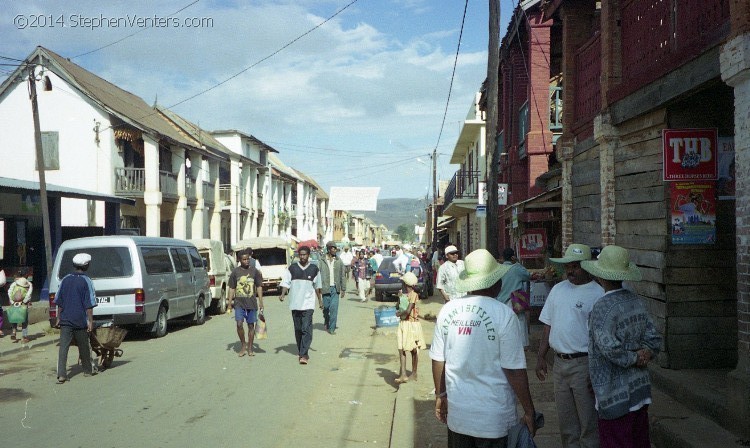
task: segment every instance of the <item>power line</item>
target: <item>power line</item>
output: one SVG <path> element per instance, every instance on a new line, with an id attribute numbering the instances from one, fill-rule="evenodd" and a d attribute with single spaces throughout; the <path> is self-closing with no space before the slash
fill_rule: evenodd
<path id="1" fill-rule="evenodd" d="M 149 26 L 141 29 L 133 33 L 115 41 L 100 47 L 94 49 L 84 53 L 82 53 L 72 57 L 71 59 L 74 59 L 91 54 L 98 51 L 109 47 L 119 43 L 148 29 L 153 28 Z M 196 0 L 176 11 L 166 17 L 171 17 L 181 12 L 194 4 L 199 2 L 201 0 Z"/>

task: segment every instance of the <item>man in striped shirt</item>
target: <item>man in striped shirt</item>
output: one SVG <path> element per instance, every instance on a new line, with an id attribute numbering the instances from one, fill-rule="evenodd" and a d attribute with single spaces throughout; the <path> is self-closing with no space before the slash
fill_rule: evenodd
<path id="1" fill-rule="evenodd" d="M 298 247 L 299 261 L 290 265 L 284 273 L 280 284 L 282 291 L 279 299 L 284 302 L 285 296 L 290 295 L 289 305 L 292 315 L 295 331 L 295 335 L 299 356 L 299 363 L 305 365 L 309 360 L 308 352 L 312 341 L 312 317 L 314 312 L 316 297 L 320 310 L 323 306 L 321 288 L 321 280 L 318 266 L 309 263 L 310 250 L 307 246 Z"/>

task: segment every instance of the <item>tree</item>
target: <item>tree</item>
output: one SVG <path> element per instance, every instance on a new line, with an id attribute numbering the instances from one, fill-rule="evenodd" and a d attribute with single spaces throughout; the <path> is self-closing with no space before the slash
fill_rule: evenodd
<path id="1" fill-rule="evenodd" d="M 395 233 L 399 236 L 399 239 L 403 242 L 409 242 L 415 240 L 414 226 L 407 224 L 400 224 L 397 228 Z"/>

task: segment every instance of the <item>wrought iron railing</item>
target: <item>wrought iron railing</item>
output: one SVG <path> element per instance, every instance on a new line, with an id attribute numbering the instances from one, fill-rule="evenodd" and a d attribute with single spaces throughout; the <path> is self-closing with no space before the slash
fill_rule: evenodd
<path id="1" fill-rule="evenodd" d="M 478 195 L 479 171 L 462 171 L 460 170 L 455 173 L 448 186 L 445 193 L 445 205 L 446 207 L 455 200 L 472 199 L 477 199 Z"/>

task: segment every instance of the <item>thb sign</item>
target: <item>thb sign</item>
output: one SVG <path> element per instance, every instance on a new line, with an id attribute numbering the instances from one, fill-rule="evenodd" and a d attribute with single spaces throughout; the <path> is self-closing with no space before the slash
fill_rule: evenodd
<path id="1" fill-rule="evenodd" d="M 546 230 L 542 228 L 537 229 L 526 229 L 521 236 L 519 251 L 519 257 L 523 259 L 526 258 L 536 258 L 544 254 L 547 246 L 547 239 Z"/>
<path id="2" fill-rule="evenodd" d="M 664 181 L 682 181 L 715 180 L 718 175 L 718 144 L 717 129 L 663 129 L 663 149 Z"/>

